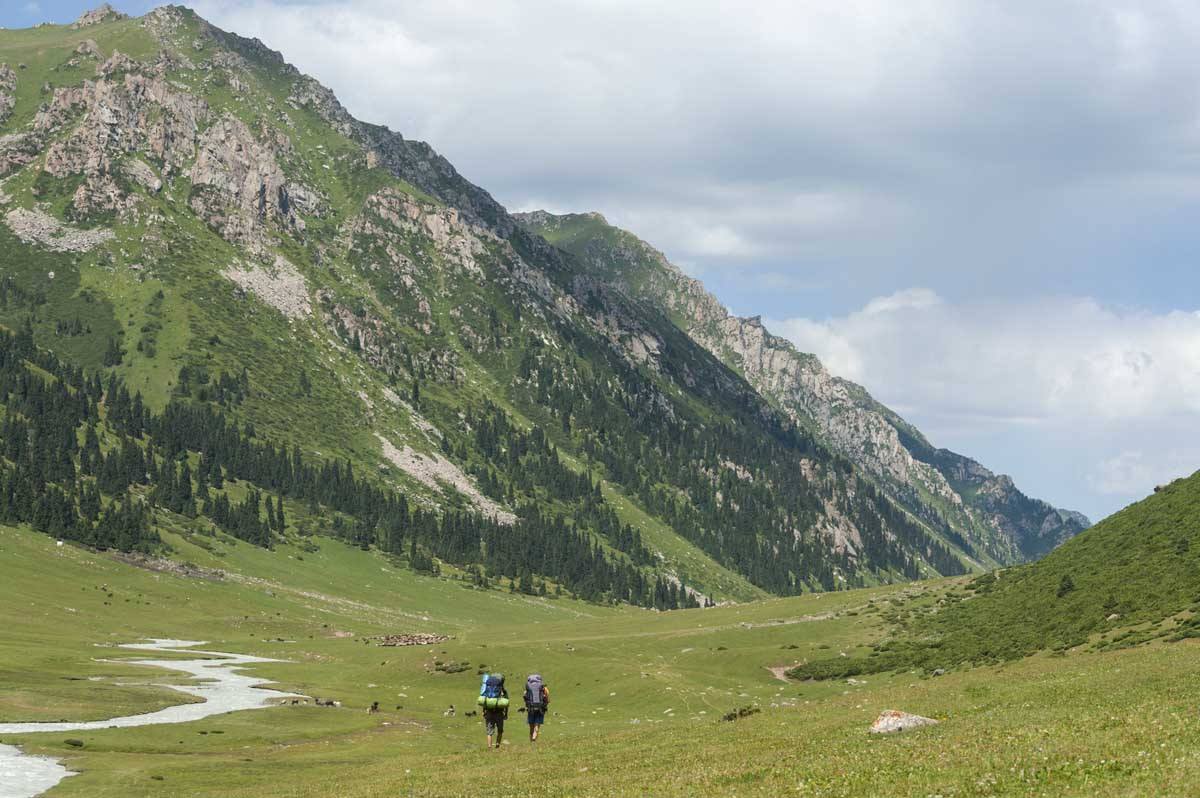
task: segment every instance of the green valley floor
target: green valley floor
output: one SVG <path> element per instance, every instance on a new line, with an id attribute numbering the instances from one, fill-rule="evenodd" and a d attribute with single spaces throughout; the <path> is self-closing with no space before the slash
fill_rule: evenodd
<path id="1" fill-rule="evenodd" d="M 141 655 L 107 647 L 154 637 L 204 640 L 206 649 L 254 654 L 287 661 L 251 667 L 283 689 L 340 702 L 341 707 L 283 706 L 176 725 L 77 733 L 0 736 L 1 742 L 58 758 L 78 773 L 47 794 L 66 797 L 213 796 L 302 798 L 431 795 L 545 796 L 612 795 L 992 796 L 1187 796 L 1200 784 L 1200 644 L 1193 640 L 1107 652 L 1036 656 L 1003 666 L 956 670 L 939 677 L 904 673 L 825 683 L 784 681 L 775 674 L 803 660 L 858 653 L 887 633 L 885 617 L 897 603 L 933 604 L 952 582 L 937 582 L 666 613 L 484 591 L 458 579 L 418 577 L 380 556 L 327 539 L 273 552 L 217 539 L 203 549 L 179 538 L 169 542 L 196 567 L 185 574 L 126 563 L 21 529 L 0 529 L 0 722 L 95 719 L 148 711 L 188 699 L 161 686 L 184 677 L 119 663 Z M 542 672 L 553 694 L 552 710 L 536 750 L 530 750 L 522 714 L 512 711 L 503 749 L 489 752 L 473 705 L 482 669 L 504 671 L 514 696 L 527 672 Z M 940 725 L 891 736 L 868 736 L 869 723 L 885 708 L 936 717 Z M 378 636 L 414 632 L 449 635 L 434 646 L 383 647 Z M 721 717 L 745 706 L 761 710 L 735 721 Z M 374 700 L 384 711 L 367 714 Z"/>

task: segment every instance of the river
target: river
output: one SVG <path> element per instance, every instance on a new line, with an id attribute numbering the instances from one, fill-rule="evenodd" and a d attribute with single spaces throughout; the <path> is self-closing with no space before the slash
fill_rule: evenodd
<path id="1" fill-rule="evenodd" d="M 202 642 L 158 639 L 151 642 L 122 645 L 123 649 L 165 652 L 183 650 L 206 657 L 202 659 L 153 659 L 121 660 L 122 664 L 137 664 L 188 673 L 199 680 L 194 684 L 164 686 L 201 698 L 203 702 L 176 705 L 154 712 L 99 721 L 65 722 L 0 723 L 0 735 L 52 732 L 59 733 L 189 722 L 233 711 L 264 708 L 281 699 L 296 697 L 291 694 L 260 688 L 270 680 L 240 673 L 240 668 L 246 665 L 279 661 L 245 655 L 195 650 Z M 48 790 L 73 773 L 52 758 L 27 755 L 14 746 L 0 744 L 0 798 L 32 798 Z"/>

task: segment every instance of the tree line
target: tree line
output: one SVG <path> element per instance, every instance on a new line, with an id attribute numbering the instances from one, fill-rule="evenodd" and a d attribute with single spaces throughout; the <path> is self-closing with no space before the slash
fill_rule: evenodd
<path id="1" fill-rule="evenodd" d="M 619 523 L 591 478 L 568 470 L 542 433 L 516 431 L 494 406 L 479 411 L 479 434 L 485 442 L 494 489 L 511 497 L 519 512 L 511 528 L 477 513 L 415 511 L 402 493 L 358 475 L 349 460 L 307 458 L 299 450 L 261 439 L 252 425 L 233 422 L 218 402 L 235 402 L 250 389 L 244 376 L 211 378 L 192 369 L 163 411 L 155 412 L 115 374 L 88 373 L 35 346 L 29 322 L 15 333 L 0 332 L 0 522 L 28 524 L 43 532 L 100 549 L 154 551 L 163 545 L 155 527 L 155 510 L 209 522 L 237 539 L 268 548 L 289 528 L 284 498 L 303 504 L 311 516 L 330 519 L 329 532 L 365 548 L 376 546 L 428 570 L 433 557 L 528 586 L 535 575 L 588 600 L 619 601 L 665 609 L 697 605 L 688 591 L 649 572 L 652 557 L 636 530 Z M 545 513 L 536 498 L 552 499 L 562 512 Z M 228 490 L 230 481 L 242 483 L 238 499 Z"/>

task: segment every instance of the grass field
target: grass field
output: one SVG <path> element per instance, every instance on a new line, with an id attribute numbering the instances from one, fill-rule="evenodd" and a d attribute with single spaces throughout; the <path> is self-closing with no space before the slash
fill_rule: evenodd
<path id="1" fill-rule="evenodd" d="M 207 640 L 210 648 L 288 659 L 255 669 L 288 689 L 343 702 L 340 709 L 291 706 L 220 716 L 189 724 L 83 733 L 3 736 L 32 752 L 56 755 L 82 774 L 64 781 L 50 796 L 213 796 L 574 795 L 1190 795 L 1200 776 L 1199 649 L 1194 640 L 1109 652 L 1034 657 L 1004 666 L 957 671 L 935 679 L 904 673 L 868 677 L 864 684 L 783 682 L 768 669 L 810 658 L 858 654 L 884 631 L 881 614 L 892 601 L 933 603 L 947 583 L 874 589 L 665 614 L 476 590 L 457 580 L 417 577 L 376 555 L 319 538 L 319 550 L 268 552 L 224 542 L 212 552 L 171 541 L 200 566 L 221 565 L 227 578 L 208 581 L 138 568 L 25 531 L 0 527 L 0 720 L 90 719 L 153 709 L 185 698 L 146 684 L 169 682 L 169 675 L 95 660 L 139 656 L 96 647 L 158 636 Z M 515 687 L 531 669 L 544 673 L 553 693 L 553 708 L 537 752 L 529 752 L 522 715 L 514 711 L 503 751 L 485 752 L 480 720 L 469 717 L 482 666 L 510 674 Z M 887 707 L 933 716 L 942 724 L 889 739 L 870 737 L 865 729 Z M 382 648 L 369 640 L 373 635 L 415 631 L 448 633 L 452 640 L 433 647 Z M 745 705 L 762 711 L 731 723 L 719 717 Z M 459 673 L 438 672 L 436 663 L 470 663 Z M 373 716 L 363 710 L 377 699 L 386 711 Z M 84 740 L 82 750 L 65 745 L 68 735 Z"/>

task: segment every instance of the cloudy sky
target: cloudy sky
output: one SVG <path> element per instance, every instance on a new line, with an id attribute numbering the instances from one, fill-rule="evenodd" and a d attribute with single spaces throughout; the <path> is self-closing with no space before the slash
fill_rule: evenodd
<path id="1" fill-rule="evenodd" d="M 215 24 L 262 40 L 335 90 L 355 115 L 428 141 L 511 209 L 596 210 L 659 247 L 740 314 L 754 314 L 915 422 L 935 443 L 974 456 L 1033 494 L 1100 518 L 1170 478 L 1200 469 L 1200 6 L 1191 2 L 853 0 L 745 4 L 744 8 L 698 0 L 495 0 L 491 2 L 358 0 L 197 0 L 195 8 Z M 0 25 L 71 19 L 90 3 L 42 1 L 0 8 Z M 133 14 L 150 4 L 116 3 Z"/>

